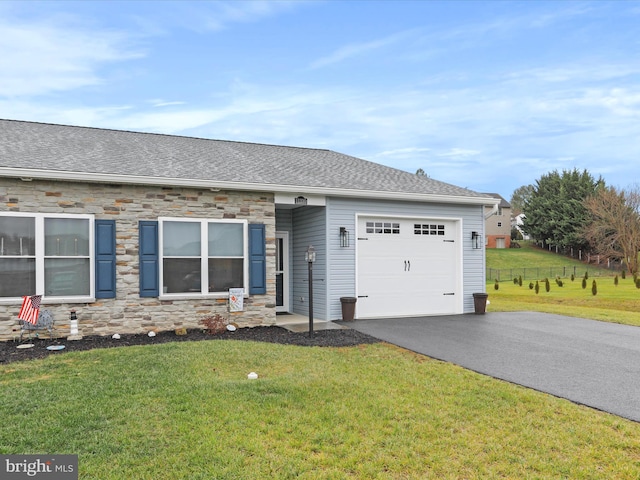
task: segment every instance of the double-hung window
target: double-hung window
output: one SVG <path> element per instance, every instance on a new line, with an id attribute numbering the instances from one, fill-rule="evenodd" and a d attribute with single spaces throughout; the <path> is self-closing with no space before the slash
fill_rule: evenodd
<path id="1" fill-rule="evenodd" d="M 44 294 L 45 298 L 57 297 L 72 300 L 85 300 L 93 297 L 94 287 L 93 239 L 94 231 L 93 215 L 38 214 L 3 212 L 0 216 L 0 298 L 15 298 L 25 295 Z"/>
<path id="2" fill-rule="evenodd" d="M 248 273 L 247 250 L 247 222 L 242 220 L 185 219 L 159 218 L 160 234 L 160 281 L 163 294 L 192 294 L 196 295 L 217 294 L 228 294 L 229 288 L 247 288 Z"/>

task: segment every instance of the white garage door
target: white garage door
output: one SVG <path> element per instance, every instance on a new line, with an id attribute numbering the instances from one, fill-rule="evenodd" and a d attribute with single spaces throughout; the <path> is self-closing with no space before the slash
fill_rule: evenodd
<path id="1" fill-rule="evenodd" d="M 458 243 L 457 222 L 448 220 L 436 220 L 370 217 L 361 216 L 358 220 L 357 266 L 358 272 L 358 286 L 356 312 L 358 318 L 410 316 L 461 313 L 460 249 Z"/>

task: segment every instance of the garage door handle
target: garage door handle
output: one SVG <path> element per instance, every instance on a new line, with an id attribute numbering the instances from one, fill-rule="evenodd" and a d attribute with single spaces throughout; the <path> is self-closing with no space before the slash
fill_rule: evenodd
<path id="1" fill-rule="evenodd" d="M 358 298 L 368 298 L 368 295 L 359 295 Z"/>
<path id="2" fill-rule="evenodd" d="M 442 295 L 449 296 L 453 296 L 456 294 L 453 292 L 449 293 L 445 293 Z"/>

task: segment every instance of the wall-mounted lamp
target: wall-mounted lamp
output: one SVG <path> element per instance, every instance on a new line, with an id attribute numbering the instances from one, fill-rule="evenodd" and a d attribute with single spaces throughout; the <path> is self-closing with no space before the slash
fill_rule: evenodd
<path id="1" fill-rule="evenodd" d="M 340 246 L 343 247 L 348 247 L 350 246 L 349 237 L 349 233 L 346 228 L 347 227 L 340 227 L 339 233 L 340 239 Z"/>
<path id="2" fill-rule="evenodd" d="M 480 236 L 478 232 L 476 231 L 471 231 L 472 248 L 477 249 L 481 248 L 480 247 Z"/>

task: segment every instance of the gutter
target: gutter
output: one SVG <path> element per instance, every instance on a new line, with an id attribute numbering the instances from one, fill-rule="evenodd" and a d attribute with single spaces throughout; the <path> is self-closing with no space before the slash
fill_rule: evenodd
<path id="1" fill-rule="evenodd" d="M 471 197 L 456 195 L 425 194 L 409 192 L 397 192 L 340 188 L 267 184 L 176 178 L 154 177 L 135 175 L 129 175 L 57 171 L 6 167 L 0 167 L 0 177 L 20 178 L 24 181 L 30 181 L 36 179 L 78 182 L 174 187 L 202 188 L 214 190 L 233 190 L 257 192 L 284 193 L 290 193 L 300 195 L 310 194 L 356 198 L 399 200 L 418 202 L 430 202 L 452 204 L 481 205 L 489 205 L 494 204 L 494 215 L 497 211 L 498 205 L 493 203 L 497 200 L 492 197 Z"/>

